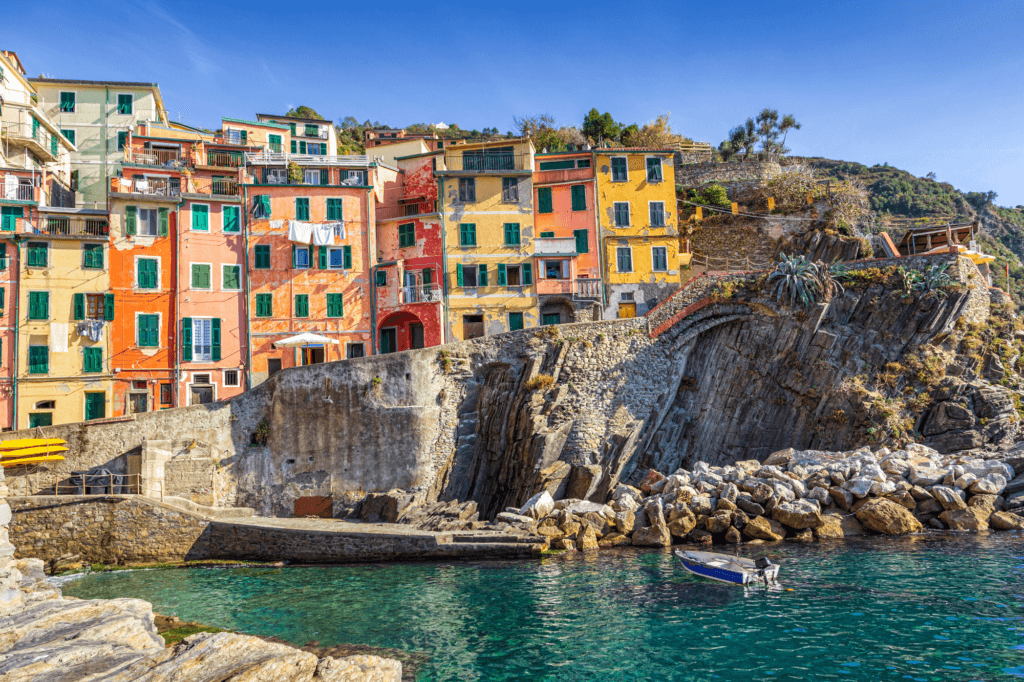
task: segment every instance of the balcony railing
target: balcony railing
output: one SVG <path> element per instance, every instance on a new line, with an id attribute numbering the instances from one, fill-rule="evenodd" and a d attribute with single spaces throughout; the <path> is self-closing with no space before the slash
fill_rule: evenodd
<path id="1" fill-rule="evenodd" d="M 301 166 L 305 165 L 318 166 L 348 166 L 365 168 L 369 166 L 369 158 L 365 155 L 322 155 L 279 153 L 265 150 L 259 152 L 245 153 L 245 164 L 267 166 L 287 166 L 291 161 Z"/>
<path id="2" fill-rule="evenodd" d="M 180 179 L 176 178 L 111 178 L 111 191 L 117 193 L 131 193 L 158 196 L 175 197 L 181 195 Z"/>
<path id="3" fill-rule="evenodd" d="M 425 201 L 413 203 L 400 204 L 380 205 L 376 206 L 376 214 L 377 220 L 388 220 L 397 218 L 428 214 L 437 212 L 437 200 L 433 201 Z"/>
<path id="4" fill-rule="evenodd" d="M 283 150 L 283 144 L 279 143 L 267 143 L 267 147 L 271 153 L 281 153 Z"/>
<path id="5" fill-rule="evenodd" d="M 91 218 L 79 216 L 43 216 L 40 221 L 40 232 L 47 235 L 73 237 L 93 237 L 102 238 L 109 235 L 109 226 L 107 220 L 103 218 Z"/>
<path id="6" fill-rule="evenodd" d="M 535 254 L 539 256 L 561 254 L 576 254 L 576 241 L 574 237 L 553 238 L 548 237 L 534 239 Z"/>
<path id="7" fill-rule="evenodd" d="M 474 173 L 499 173 L 503 171 L 512 171 L 531 170 L 531 160 L 528 154 L 506 153 L 479 153 L 467 152 L 457 153 L 453 152 L 445 157 L 447 171 Z"/>
<path id="8" fill-rule="evenodd" d="M 135 150 L 125 149 L 125 161 L 130 163 L 171 167 L 180 167 L 184 165 L 184 161 L 179 150 L 161 149 Z"/>
<path id="9" fill-rule="evenodd" d="M 243 164 L 243 156 L 239 153 L 227 152 L 207 151 L 207 165 L 211 166 L 237 168 Z"/>
<path id="10" fill-rule="evenodd" d="M 594 178 L 594 172 L 593 168 L 577 168 L 573 169 L 561 169 L 536 171 L 534 174 L 534 184 L 558 183 L 589 180 Z"/>
<path id="11" fill-rule="evenodd" d="M 0 183 L 0 198 L 9 200 L 32 201 L 37 201 L 37 190 L 33 185 L 20 183 L 7 185 Z"/>
<path id="12" fill-rule="evenodd" d="M 187 191 L 190 193 L 233 196 L 239 195 L 239 185 L 236 179 L 194 177 L 189 182 Z"/>
<path id="13" fill-rule="evenodd" d="M 18 122 L 3 122 L 0 131 L 5 138 L 33 146 L 37 152 L 46 155 L 52 159 L 56 159 L 58 154 L 58 145 L 56 137 L 50 135 L 44 127 L 32 123 Z"/>
<path id="14" fill-rule="evenodd" d="M 399 291 L 399 304 L 425 303 L 435 303 L 443 301 L 443 294 L 440 284 L 431 283 L 419 285 L 401 287 Z"/>
<path id="15" fill-rule="evenodd" d="M 574 297 L 577 299 L 601 299 L 601 279 L 581 279 L 575 279 Z"/>

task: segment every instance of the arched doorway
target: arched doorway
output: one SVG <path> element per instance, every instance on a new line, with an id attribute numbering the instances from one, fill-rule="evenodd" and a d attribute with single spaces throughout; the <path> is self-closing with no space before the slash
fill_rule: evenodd
<path id="1" fill-rule="evenodd" d="M 572 323 L 576 321 L 575 310 L 571 302 L 567 299 L 560 296 L 549 298 L 543 302 L 540 309 L 541 324 L 544 325 Z"/>
<path id="2" fill-rule="evenodd" d="M 415 314 L 405 311 L 399 311 L 386 316 L 378 325 L 378 353 L 384 354 L 418 348 L 425 347 L 424 328 L 422 322 Z"/>

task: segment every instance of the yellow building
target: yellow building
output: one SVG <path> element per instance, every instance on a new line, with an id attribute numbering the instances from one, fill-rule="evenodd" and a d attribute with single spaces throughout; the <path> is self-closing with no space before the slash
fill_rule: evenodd
<path id="1" fill-rule="evenodd" d="M 458 144 L 446 148 L 443 166 L 437 170 L 444 221 L 444 249 L 446 258 L 448 307 L 447 338 L 461 340 L 535 326 L 539 324 L 534 269 L 534 239 L 532 174 L 535 149 L 528 137 L 494 142 Z"/>
<path id="2" fill-rule="evenodd" d="M 25 235 L 19 240 L 17 258 L 20 274 L 17 326 L 18 379 L 15 429 L 73 422 L 110 416 L 111 379 L 108 320 L 113 319 L 114 302 L 109 293 L 108 223 L 105 211 L 41 209 L 39 234 Z"/>
<path id="3" fill-rule="evenodd" d="M 679 252 L 673 157 L 671 150 L 633 148 L 595 149 L 599 237 L 604 253 L 606 292 L 604 318 L 642 316 L 679 287 Z"/>

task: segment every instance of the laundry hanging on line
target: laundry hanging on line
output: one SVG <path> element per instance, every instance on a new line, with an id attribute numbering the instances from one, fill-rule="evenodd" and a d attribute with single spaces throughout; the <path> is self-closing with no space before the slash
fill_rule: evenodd
<path id="1" fill-rule="evenodd" d="M 320 246 L 328 246 L 334 244 L 334 223 L 317 223 L 312 225 L 312 244 Z"/>
<path id="2" fill-rule="evenodd" d="M 50 327 L 49 350 L 54 353 L 64 353 L 68 352 L 68 323 L 51 322 Z"/>
<path id="3" fill-rule="evenodd" d="M 306 221 L 289 220 L 289 227 L 288 238 L 290 242 L 309 245 L 312 240 L 312 225 Z"/>
<path id="4" fill-rule="evenodd" d="M 92 319 L 84 321 L 78 322 L 76 332 L 81 336 L 85 336 L 94 342 L 98 342 L 102 340 L 102 336 L 104 324 L 103 320 Z"/>

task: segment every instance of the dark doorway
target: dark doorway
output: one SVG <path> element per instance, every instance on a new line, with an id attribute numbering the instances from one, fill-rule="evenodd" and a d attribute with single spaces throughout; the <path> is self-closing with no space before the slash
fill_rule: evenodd
<path id="1" fill-rule="evenodd" d="M 268 372 L 268 378 L 281 370 L 282 366 L 282 360 L 279 358 L 270 358 L 267 360 Z"/>
<path id="2" fill-rule="evenodd" d="M 325 349 L 322 347 L 309 347 L 300 349 L 302 352 L 301 357 L 303 365 L 319 364 L 325 362 Z"/>
<path id="3" fill-rule="evenodd" d="M 191 387 L 191 404 L 195 405 L 212 403 L 214 400 L 214 390 L 212 385 L 199 385 L 193 384 Z"/>
<path id="4" fill-rule="evenodd" d="M 465 340 L 484 336 L 484 324 L 482 315 L 463 315 L 463 336 Z"/>
<path id="5" fill-rule="evenodd" d="M 416 349 L 425 347 L 424 328 L 422 324 L 410 324 L 411 344 L 411 348 Z"/>
<path id="6" fill-rule="evenodd" d="M 393 327 L 389 328 L 381 329 L 379 341 L 381 355 L 395 352 L 397 349 L 397 341 L 396 328 Z"/>
<path id="7" fill-rule="evenodd" d="M 347 348 L 347 356 L 349 359 L 356 358 L 360 358 L 365 356 L 364 348 L 364 344 L 360 343 L 350 343 Z"/>

